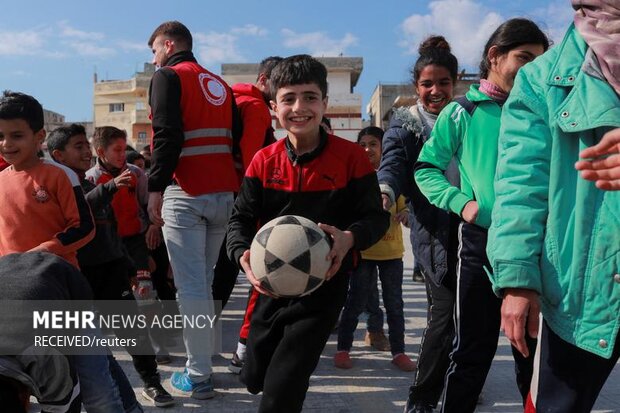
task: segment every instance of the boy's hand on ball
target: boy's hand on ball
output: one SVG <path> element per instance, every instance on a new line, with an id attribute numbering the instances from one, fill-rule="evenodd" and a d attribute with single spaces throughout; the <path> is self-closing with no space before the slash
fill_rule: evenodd
<path id="1" fill-rule="evenodd" d="M 333 244 L 331 249 L 326 258 L 327 261 L 332 261 L 332 265 L 327 271 L 325 279 L 328 280 L 332 278 L 338 271 L 344 258 L 348 252 L 354 245 L 354 237 L 352 232 L 348 231 L 343 231 L 333 226 L 325 224 L 319 223 L 319 227 L 331 237 Z"/>
<path id="2" fill-rule="evenodd" d="M 248 248 L 242 255 L 239 261 L 239 263 L 245 273 L 248 280 L 256 290 L 260 293 L 268 296 L 273 298 L 277 298 L 277 296 L 262 288 L 260 281 L 257 280 L 251 268 L 250 261 L 250 251 Z"/>

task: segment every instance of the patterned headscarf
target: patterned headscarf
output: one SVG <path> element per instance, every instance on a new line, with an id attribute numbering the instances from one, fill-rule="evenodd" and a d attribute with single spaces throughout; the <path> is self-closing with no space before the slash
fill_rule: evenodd
<path id="1" fill-rule="evenodd" d="M 616 93 L 620 95 L 620 2 L 616 0 L 572 0 L 573 7 L 576 11 L 574 19 L 576 28 L 596 55 L 604 75 L 609 84 L 615 89 Z"/>

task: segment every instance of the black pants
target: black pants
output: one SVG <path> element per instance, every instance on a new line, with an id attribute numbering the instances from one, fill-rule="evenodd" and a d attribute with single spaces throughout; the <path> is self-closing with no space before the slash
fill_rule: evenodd
<path id="1" fill-rule="evenodd" d="M 301 411 L 308 387 L 310 377 L 317 365 L 322 352 L 346 299 L 349 278 L 348 274 L 340 273 L 308 296 L 294 299 L 273 299 L 263 295 L 259 295 L 252 317 L 247 346 L 247 359 L 241 374 L 241 381 L 246 384 L 248 391 L 255 394 L 264 391 L 258 412 L 283 413 L 293 413 Z"/>
<path id="2" fill-rule="evenodd" d="M 585 413 L 590 412 L 604 384 L 620 357 L 620 341 L 617 337 L 613 353 L 610 359 L 606 359 L 575 346 L 565 341 L 555 334 L 543 319 L 542 329 L 539 339 L 538 355 L 531 392 L 531 399 L 528 399 L 527 412 L 566 413 Z"/>
<path id="3" fill-rule="evenodd" d="M 486 254 L 487 232 L 483 227 L 462 222 L 459 228 L 459 250 L 457 268 L 457 294 L 454 313 L 455 335 L 453 349 L 450 355 L 451 362 L 446 374 L 444 393 L 441 412 L 456 412 L 460 413 L 473 412 L 476 406 L 477 399 L 482 389 L 495 354 L 499 338 L 501 315 L 501 299 L 494 294 L 491 283 L 484 269 L 491 268 Z M 516 358 L 518 387 L 525 399 L 531 378 L 533 355 L 526 359 L 520 357 Z M 515 348 L 513 354 L 517 353 Z"/>
<path id="4" fill-rule="evenodd" d="M 82 266 L 82 271 L 92 288 L 95 300 L 121 300 L 134 304 L 126 306 L 131 312 L 131 316 L 138 317 L 139 311 L 129 284 L 129 277 L 126 259 L 121 258 L 96 266 Z M 134 367 L 143 381 L 147 386 L 160 382 L 154 351 L 146 329 L 133 328 L 120 328 L 114 330 L 117 337 L 136 341 L 137 345 L 126 347 L 127 352 L 131 355 Z"/>
<path id="5" fill-rule="evenodd" d="M 448 267 L 452 270 L 445 276 L 441 285 L 436 284 L 426 275 L 425 280 L 428 303 L 427 324 L 422 337 L 414 382 L 410 388 L 409 397 L 409 405 L 412 406 L 417 403 L 436 407 L 443 389 L 445 375 L 450 362 L 449 355 L 453 347 L 454 329 L 453 315 L 455 299 L 455 290 L 456 276 L 455 272 L 456 263 L 450 262 Z"/>
<path id="6" fill-rule="evenodd" d="M 218 312 L 219 315 L 227 303 L 232 293 L 239 273 L 239 269 L 237 265 L 228 258 L 226 251 L 226 238 L 225 236 L 217 262 L 214 268 L 214 277 L 212 287 L 213 298 L 216 303 L 216 307 L 218 306 L 218 302 L 221 302 L 221 307 Z"/>

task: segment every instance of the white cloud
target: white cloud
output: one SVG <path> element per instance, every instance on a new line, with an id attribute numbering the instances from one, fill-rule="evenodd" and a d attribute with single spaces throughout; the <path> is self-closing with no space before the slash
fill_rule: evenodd
<path id="1" fill-rule="evenodd" d="M 487 40 L 497 26 L 505 20 L 499 13 L 495 12 L 472 0 L 436 0 L 429 3 L 430 14 L 423 15 L 415 14 L 407 17 L 400 26 L 405 39 L 399 43 L 410 54 L 417 54 L 419 44 L 423 39 L 432 34 L 439 34 L 444 36 L 449 42 L 455 55 L 458 59 L 460 65 L 472 68 L 477 67 L 481 59 L 482 51 Z"/>
<path id="2" fill-rule="evenodd" d="M 0 55 L 11 56 L 19 56 L 39 54 L 43 49 L 45 36 L 41 32 L 31 31 L 20 31 L 16 32 L 4 31 L 0 31 L 0 39 L 3 39 L 0 43 Z"/>
<path id="3" fill-rule="evenodd" d="M 197 33 L 193 35 L 196 46 L 198 52 L 199 60 L 206 65 L 212 65 L 216 63 L 229 62 L 242 62 L 246 60 L 241 54 L 238 49 L 237 43 L 238 37 L 229 33 L 224 33 L 210 32 L 206 34 L 202 33 Z"/>
<path id="4" fill-rule="evenodd" d="M 232 34 L 250 36 L 265 36 L 269 32 L 265 29 L 253 24 L 246 24 L 245 26 L 232 28 L 231 31 Z"/>
<path id="5" fill-rule="evenodd" d="M 71 42 L 67 42 L 67 45 L 71 48 L 78 54 L 82 56 L 97 57 L 101 58 L 104 57 L 108 57 L 112 56 L 116 54 L 116 50 L 112 48 L 98 45 L 92 42 L 84 41 L 73 41 Z"/>
<path id="6" fill-rule="evenodd" d="M 144 42 L 135 42 L 124 40 L 118 40 L 117 44 L 123 51 L 128 52 L 144 52 L 148 53 L 149 49 L 146 41 Z"/>
<path id="7" fill-rule="evenodd" d="M 77 29 L 70 26 L 66 20 L 58 22 L 58 26 L 60 27 L 60 37 L 79 39 L 80 40 L 91 40 L 89 41 L 98 40 L 102 40 L 106 37 L 103 33 L 97 32 L 88 32 Z"/>
<path id="8" fill-rule="evenodd" d="M 339 39 L 330 38 L 325 32 L 297 33 L 289 29 L 282 29 L 281 33 L 284 37 L 284 46 L 291 48 L 303 49 L 311 54 L 315 56 L 336 56 L 346 53 L 347 48 L 356 45 L 358 40 L 355 36 L 350 33 L 346 33 L 343 38 Z"/>

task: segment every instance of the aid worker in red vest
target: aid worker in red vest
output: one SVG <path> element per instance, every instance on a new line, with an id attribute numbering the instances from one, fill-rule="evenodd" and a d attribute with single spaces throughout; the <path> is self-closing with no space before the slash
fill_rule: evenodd
<path id="1" fill-rule="evenodd" d="M 149 195 L 148 212 L 152 223 L 163 226 L 163 233 L 173 271 L 180 311 L 184 318 L 196 321 L 193 325 L 184 324 L 184 341 L 188 359 L 184 372 L 174 372 L 171 378 L 172 387 L 197 399 L 207 399 L 215 396 L 211 378 L 212 368 L 211 361 L 213 329 L 197 322 L 214 313 L 212 295 L 213 268 L 218 256 L 233 203 L 233 193 L 238 191 L 238 181 L 233 162 L 233 137 L 240 136 L 241 129 L 231 89 L 221 78 L 211 73 L 198 64 L 192 53 L 192 35 L 186 26 L 175 20 L 161 24 L 152 34 L 148 43 L 154 55 L 153 62 L 158 68 L 152 77 L 149 95 L 153 132 L 152 145 L 152 161 L 148 184 Z"/>

